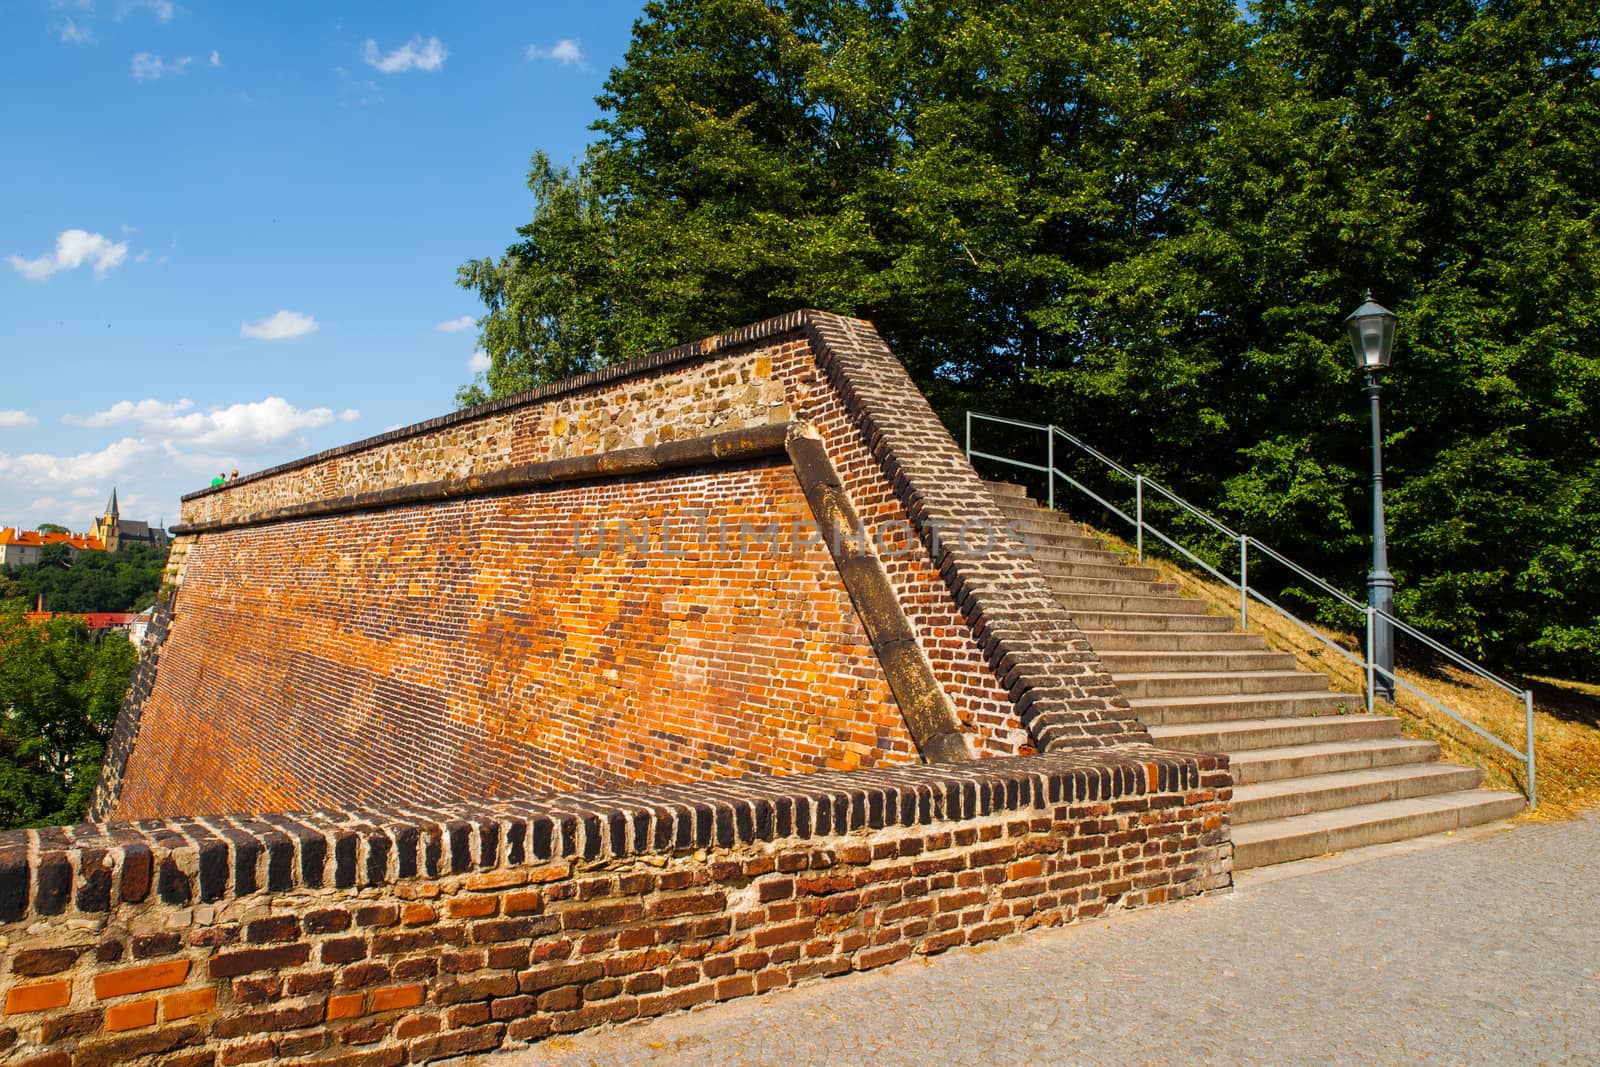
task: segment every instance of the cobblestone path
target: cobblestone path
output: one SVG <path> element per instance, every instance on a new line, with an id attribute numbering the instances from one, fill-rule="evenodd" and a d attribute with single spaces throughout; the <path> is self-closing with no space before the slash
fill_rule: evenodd
<path id="1" fill-rule="evenodd" d="M 625 1065 L 854 1065 L 1029 1064 L 1600 1064 L 1600 813 L 1573 822 L 1517 824 L 1437 847 L 1398 847 L 1358 862 L 1339 859 L 1246 873 L 1233 893 L 1147 910 L 816 984 L 492 1057 L 491 1067 L 577 1067 Z"/>

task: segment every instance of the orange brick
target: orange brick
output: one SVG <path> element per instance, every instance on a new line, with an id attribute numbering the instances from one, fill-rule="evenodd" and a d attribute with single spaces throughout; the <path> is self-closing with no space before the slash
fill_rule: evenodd
<path id="1" fill-rule="evenodd" d="M 384 988 L 373 991 L 371 1011 L 375 1013 L 386 1011 L 420 1006 L 424 1001 L 425 989 L 421 984 Z"/>
<path id="2" fill-rule="evenodd" d="M 453 918 L 469 918 L 482 917 L 495 914 L 498 909 L 498 899 L 492 896 L 464 897 L 451 898 L 446 904 L 446 913 Z"/>
<path id="3" fill-rule="evenodd" d="M 188 1017 L 210 1011 L 215 1007 L 216 995 L 215 988 L 206 988 L 167 995 L 161 999 L 163 1020 L 171 1021 Z"/>
<path id="4" fill-rule="evenodd" d="M 490 890 L 522 885 L 526 880 L 526 873 L 518 870 L 507 870 L 503 871 L 495 871 L 469 876 L 462 882 L 466 889 L 474 891 Z"/>
<path id="5" fill-rule="evenodd" d="M 180 985 L 187 977 L 192 962 L 188 960 L 177 960 L 119 970 L 96 976 L 94 982 L 95 996 L 101 999 Z"/>
<path id="6" fill-rule="evenodd" d="M 51 982 L 24 986 L 16 986 L 8 991 L 5 1004 L 5 1015 L 17 1014 L 63 1007 L 69 1003 L 71 994 L 70 980 L 59 980 Z"/>
<path id="7" fill-rule="evenodd" d="M 437 911 L 430 905 L 423 903 L 412 903 L 405 906 L 402 913 L 402 921 L 408 925 L 416 925 L 434 921 L 437 917 Z"/>
<path id="8" fill-rule="evenodd" d="M 155 1024 L 157 1011 L 157 1000 L 149 999 L 115 1005 L 107 1009 L 105 1020 L 105 1028 L 109 1031 L 123 1031 Z"/>
<path id="9" fill-rule="evenodd" d="M 1035 858 L 1016 862 L 1010 865 L 1007 872 L 1009 879 L 1019 879 L 1037 877 L 1042 873 L 1042 863 L 1039 859 Z"/>
<path id="10" fill-rule="evenodd" d="M 364 996 L 360 993 L 354 993 L 331 996 L 327 1002 L 326 1019 L 331 1020 L 356 1017 L 362 1014 Z"/>
<path id="11" fill-rule="evenodd" d="M 541 910 L 543 901 L 540 892 L 533 890 L 524 890 L 506 894 L 504 898 L 504 910 L 507 915 L 522 914 Z"/>

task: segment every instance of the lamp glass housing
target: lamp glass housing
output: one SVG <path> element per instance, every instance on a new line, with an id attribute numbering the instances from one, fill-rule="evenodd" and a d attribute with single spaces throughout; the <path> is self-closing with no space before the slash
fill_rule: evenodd
<path id="1" fill-rule="evenodd" d="M 1369 291 L 1363 304 L 1345 319 L 1351 346 L 1358 368 L 1369 373 L 1385 370 L 1389 365 L 1392 352 L 1397 316 L 1373 300 Z"/>

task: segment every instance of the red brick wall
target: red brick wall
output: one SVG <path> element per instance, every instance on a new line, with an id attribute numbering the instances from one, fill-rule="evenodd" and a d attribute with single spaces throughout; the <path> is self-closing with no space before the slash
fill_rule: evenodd
<path id="1" fill-rule="evenodd" d="M 882 561 L 895 597 L 976 755 L 1002 756 L 1070 746 L 1150 742 L 1029 559 L 1010 552 L 1002 517 L 930 408 L 867 324 L 806 311 L 321 454 L 185 499 L 183 519 L 199 533 L 181 540 L 175 615 L 158 663 L 129 703 L 94 808 L 97 818 L 411 800 L 432 803 L 525 790 L 881 765 L 916 757 L 865 637 L 824 550 L 777 562 L 740 554 L 703 554 L 689 566 L 659 555 L 598 565 L 572 558 L 569 507 L 614 521 L 717 501 L 731 524 L 806 513 L 791 472 L 772 466 L 749 486 L 727 469 L 591 480 L 586 486 L 262 523 L 253 516 L 444 479 L 491 475 L 511 465 L 565 460 L 800 419 L 816 426 L 857 512 L 888 548 Z M 988 551 L 948 544 L 968 520 L 997 535 Z M 720 644 L 696 619 L 725 628 Z M 671 585 L 681 620 L 664 606 Z"/>
<path id="2" fill-rule="evenodd" d="M 1222 887 L 1231 881 L 1226 757 L 1100 749 L 959 764 L 758 779 L 462 809 L 427 820 L 387 811 L 93 826 L 0 834 L 0 1052 L 14 1063 L 74 1067 L 119 1063 L 392 1065 L 521 1045 L 545 1036 L 720 1001 Z"/>
<path id="3" fill-rule="evenodd" d="M 787 464 L 710 470 L 230 531 L 199 540 L 189 560 L 182 597 L 126 775 L 118 818 L 146 818 L 176 812 L 266 811 L 396 803 L 444 804 L 458 798 L 909 762 L 917 755 L 826 548 L 790 535 L 810 514 Z M 776 517 L 786 536 L 777 546 L 764 538 Z"/>

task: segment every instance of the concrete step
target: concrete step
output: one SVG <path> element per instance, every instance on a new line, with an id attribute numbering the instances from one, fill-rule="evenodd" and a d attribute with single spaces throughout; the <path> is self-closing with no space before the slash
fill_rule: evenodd
<path id="1" fill-rule="evenodd" d="M 1176 584 L 1124 579 L 1074 576 L 1054 576 L 1046 569 L 1045 576 L 1053 590 L 1060 596 L 1068 596 L 1090 593 L 1100 595 L 1123 595 L 1173 597 L 1178 596 L 1179 588 Z"/>
<path id="2" fill-rule="evenodd" d="M 1398 718 L 1381 715 L 1350 714 L 1340 715 L 1245 719 L 1222 722 L 1181 722 L 1147 725 L 1152 736 L 1162 747 L 1185 751 L 1229 753 L 1239 760 L 1252 750 L 1287 750 L 1297 746 L 1360 741 L 1394 740 L 1402 737 Z"/>
<path id="3" fill-rule="evenodd" d="M 1034 557 L 1041 570 L 1049 578 L 1107 578 L 1121 581 L 1158 582 L 1159 574 L 1155 568 L 1133 566 L 1122 562 L 1120 557 L 1112 553 L 1103 553 L 1108 559 L 1104 562 L 1096 562 L 1063 556 Z"/>
<path id="4" fill-rule="evenodd" d="M 1478 768 L 1429 763 L 1300 777 L 1236 787 L 1232 802 L 1232 819 L 1234 826 L 1336 809 L 1439 794 L 1478 789 L 1483 775 Z"/>
<path id="5" fill-rule="evenodd" d="M 1035 544 L 1029 552 L 1041 568 L 1054 565 L 1085 566 L 1119 568 L 1125 568 L 1125 556 L 1101 548 L 1052 546 Z"/>
<path id="6" fill-rule="evenodd" d="M 1252 823 L 1233 827 L 1235 869 L 1256 867 L 1429 834 L 1455 830 L 1513 816 L 1525 810 L 1525 799 L 1515 794 L 1483 790 L 1468 790 L 1392 801 Z"/>
<path id="7" fill-rule="evenodd" d="M 1351 694 L 1319 690 L 1246 694 L 1240 693 L 1208 694 L 1185 696 L 1153 696 L 1129 698 L 1139 719 L 1148 726 L 1163 725 L 1221 723 L 1244 720 L 1341 716 L 1364 709 L 1361 699 Z"/>
<path id="8" fill-rule="evenodd" d="M 1138 614 L 1173 614 L 1199 616 L 1206 614 L 1206 605 L 1203 601 L 1174 597 L 1072 593 L 1056 595 L 1074 616 L 1080 612 L 1108 612 Z"/>
<path id="9" fill-rule="evenodd" d="M 1009 528 L 1009 532 L 1016 535 L 1033 549 L 1042 548 L 1064 549 L 1076 551 L 1097 553 L 1105 551 L 1103 544 L 1097 539 L 1078 534 L 1052 529 L 1043 529 L 1020 522 L 1016 527 Z"/>
<path id="10" fill-rule="evenodd" d="M 1439 748 L 1437 742 L 1395 738 L 1294 745 L 1280 748 L 1266 748 L 1229 753 L 1236 786 L 1293 778 L 1407 764 L 1429 763 L 1438 760 Z"/>
<path id="11" fill-rule="evenodd" d="M 1203 651 L 1172 649 L 1148 650 L 1122 650 L 1098 649 L 1101 661 L 1105 668 L 1115 676 L 1124 674 L 1194 672 L 1207 673 L 1241 671 L 1279 671 L 1296 669 L 1294 654 L 1265 650 L 1233 651 Z"/>
<path id="12" fill-rule="evenodd" d="M 1076 607 L 1068 612 L 1084 631 L 1100 630 L 1130 632 L 1194 632 L 1217 633 L 1232 632 L 1237 621 L 1227 616 L 1216 616 L 1187 612 L 1183 613 L 1134 611 L 1130 612 Z"/>
<path id="13" fill-rule="evenodd" d="M 1084 531 L 1084 525 L 1060 510 L 1052 510 L 1032 498 L 1020 499 L 1012 497 L 996 497 L 994 501 L 997 508 L 1007 515 L 1047 522 L 1069 524 L 1080 531 Z"/>
<path id="14" fill-rule="evenodd" d="M 1167 696 L 1242 695 L 1284 692 L 1314 692 L 1327 688 L 1327 676 L 1293 670 L 1262 670 L 1258 671 L 1223 671 L 1212 673 L 1188 672 L 1112 673 L 1123 694 L 1130 699 Z"/>
<path id="15" fill-rule="evenodd" d="M 1086 630 L 1085 634 L 1092 646 L 1103 654 L 1120 651 L 1246 651 L 1263 650 L 1267 648 L 1264 636 L 1256 633 L 1116 630 Z"/>
<path id="16" fill-rule="evenodd" d="M 1029 500 L 1027 487 L 1014 483 L 998 481 L 985 481 L 985 486 L 991 494 L 998 500 Z"/>

